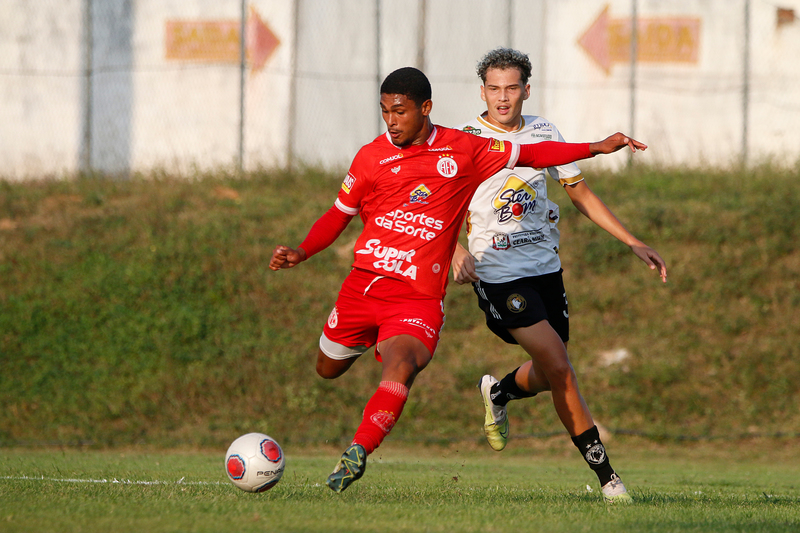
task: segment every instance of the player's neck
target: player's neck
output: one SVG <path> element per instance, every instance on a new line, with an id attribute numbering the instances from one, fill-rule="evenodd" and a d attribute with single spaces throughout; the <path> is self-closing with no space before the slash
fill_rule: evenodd
<path id="1" fill-rule="evenodd" d="M 424 144 L 428 141 L 430 137 L 433 132 L 433 126 L 430 118 L 427 118 L 423 127 L 413 140 L 409 145 L 412 146 L 419 146 Z"/>
<path id="2" fill-rule="evenodd" d="M 513 132 L 519 130 L 522 126 L 522 114 L 515 116 L 505 123 L 502 123 L 492 118 L 488 111 L 481 114 L 482 119 L 494 127 L 500 130 L 507 132 Z"/>

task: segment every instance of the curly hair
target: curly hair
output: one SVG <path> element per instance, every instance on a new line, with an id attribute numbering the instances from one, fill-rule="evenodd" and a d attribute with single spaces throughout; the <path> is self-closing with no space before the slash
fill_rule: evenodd
<path id="1" fill-rule="evenodd" d="M 519 70 L 523 84 L 527 84 L 532 72 L 532 66 L 528 55 L 516 50 L 509 48 L 499 47 L 487 53 L 478 63 L 476 69 L 477 73 L 483 82 L 486 83 L 486 75 L 488 70 L 493 68 L 502 70 L 506 69 L 515 68 Z"/>

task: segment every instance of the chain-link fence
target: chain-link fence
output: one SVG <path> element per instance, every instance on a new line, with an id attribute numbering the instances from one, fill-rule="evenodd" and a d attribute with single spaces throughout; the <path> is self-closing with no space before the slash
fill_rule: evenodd
<path id="1" fill-rule="evenodd" d="M 594 140 L 621 129 L 650 144 L 647 162 L 669 165 L 726 165 L 769 158 L 781 163 L 797 163 L 800 154 L 800 64 L 796 58 L 800 45 L 799 0 L 678 0 L 670 3 L 653 0 L 500 0 L 490 3 L 479 0 L 250 0 L 4 0 L 0 6 L 0 175 L 15 178 L 97 171 L 119 174 L 156 169 L 185 172 L 195 169 L 236 168 L 306 164 L 335 168 L 347 165 L 359 147 L 384 131 L 376 100 L 383 76 L 400 66 L 417 65 L 429 75 L 434 89 L 434 122 L 454 127 L 483 111 L 474 65 L 487 50 L 508 45 L 528 53 L 534 67 L 526 113 L 542 115 L 555 122 L 569 140 Z"/>

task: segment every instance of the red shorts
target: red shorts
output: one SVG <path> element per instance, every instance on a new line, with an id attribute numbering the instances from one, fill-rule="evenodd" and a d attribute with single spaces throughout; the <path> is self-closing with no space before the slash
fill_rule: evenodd
<path id="1" fill-rule="evenodd" d="M 428 349 L 433 356 L 444 321 L 442 300 L 419 293 L 402 281 L 354 268 L 344 281 L 335 305 L 324 328 L 320 346 L 324 353 L 335 359 L 345 359 L 361 355 L 370 347 L 386 339 L 403 334 L 410 335 L 420 340 Z M 376 358 L 380 361 L 380 356 L 376 350 Z"/>

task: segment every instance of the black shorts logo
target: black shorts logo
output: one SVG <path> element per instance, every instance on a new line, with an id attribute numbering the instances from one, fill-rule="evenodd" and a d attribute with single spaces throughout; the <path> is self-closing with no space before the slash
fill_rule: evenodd
<path id="1" fill-rule="evenodd" d="M 519 313 L 525 310 L 527 303 L 524 297 L 516 293 L 514 293 L 508 297 L 507 302 L 507 306 L 510 311 L 514 313 Z"/>

